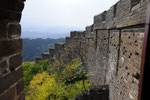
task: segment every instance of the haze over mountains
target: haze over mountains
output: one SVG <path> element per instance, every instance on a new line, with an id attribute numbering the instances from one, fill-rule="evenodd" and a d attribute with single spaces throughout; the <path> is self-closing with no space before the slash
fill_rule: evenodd
<path id="1" fill-rule="evenodd" d="M 41 26 L 35 27 L 37 26 L 23 26 L 22 33 L 22 38 L 31 38 L 29 39 L 41 38 L 45 39 L 46 38 L 50 38 L 54 39 L 61 38 L 65 38 L 66 36 L 70 36 L 70 31 L 74 31 L 77 30 L 81 31 L 85 29 L 78 27 L 59 26 L 54 26 L 56 27 L 52 26 L 54 27 Z"/>
<path id="2" fill-rule="evenodd" d="M 23 48 L 22 52 L 23 56 L 23 61 L 34 61 L 34 58 L 37 56 L 41 56 L 42 53 L 47 52 L 48 52 L 49 48 L 53 48 L 55 43 L 60 42 L 65 42 L 65 39 L 64 38 L 54 39 L 49 38 L 45 39 L 39 38 L 35 39 L 31 39 L 25 38 L 27 39 L 23 39 Z"/>
<path id="3" fill-rule="evenodd" d="M 54 44 L 57 42 L 65 42 L 65 38 L 66 36 L 70 36 L 70 31 L 80 30 L 78 31 L 84 30 L 84 29 L 77 27 L 58 26 L 54 27 L 53 25 L 53 27 L 49 27 L 45 25 L 46 26 L 42 25 L 36 25 L 38 26 L 34 25 L 26 26 L 23 25 L 22 30 L 22 36 L 21 36 L 23 39 L 23 52 L 22 50 L 23 57 L 23 61 L 34 61 L 34 59 L 36 56 L 40 56 L 43 52 L 47 52 L 50 47 L 54 47 Z"/>
<path id="4" fill-rule="evenodd" d="M 54 44 L 57 42 L 65 42 L 65 38 L 66 36 L 70 36 L 70 31 L 80 30 L 78 31 L 84 30 L 84 29 L 77 27 L 58 26 L 52 27 L 53 26 L 43 25 L 36 24 L 38 25 L 31 25 L 33 24 L 27 25 L 23 24 L 22 31 L 22 36 L 21 36 L 23 39 L 23 52 L 22 50 L 23 57 L 23 61 L 34 61 L 34 59 L 36 56 L 40 56 L 43 52 L 47 52 L 50 47 L 54 47 Z"/>

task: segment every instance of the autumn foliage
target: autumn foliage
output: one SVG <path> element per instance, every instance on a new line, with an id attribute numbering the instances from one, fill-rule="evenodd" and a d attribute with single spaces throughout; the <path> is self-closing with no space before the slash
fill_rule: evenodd
<path id="1" fill-rule="evenodd" d="M 87 79 L 87 73 L 83 70 L 81 61 L 78 59 L 74 59 L 69 62 L 70 63 L 65 64 L 62 62 L 58 60 L 49 65 L 47 61 L 44 60 L 39 62 L 38 64 L 26 62 L 27 63 L 23 63 L 24 71 L 24 75 L 25 87 L 26 100 L 66 100 L 74 98 L 75 95 L 80 93 L 83 91 L 81 90 L 87 89 L 87 87 L 92 85 L 92 82 L 88 80 Z"/>

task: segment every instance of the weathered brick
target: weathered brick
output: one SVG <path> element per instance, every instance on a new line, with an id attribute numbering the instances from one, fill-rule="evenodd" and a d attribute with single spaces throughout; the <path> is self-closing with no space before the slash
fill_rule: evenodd
<path id="1" fill-rule="evenodd" d="M 10 73 L 4 77 L 0 78 L 0 94 L 5 90 L 7 89 L 12 85 L 18 81 L 23 78 L 23 68 L 21 67 L 16 71 L 14 71 Z"/>
<path id="2" fill-rule="evenodd" d="M 22 64 L 22 56 L 23 55 L 19 54 L 15 56 L 14 56 L 9 59 L 9 67 L 11 71 L 14 71 L 15 69 L 16 68 Z"/>
<path id="3" fill-rule="evenodd" d="M 18 83 L 16 86 L 17 91 L 17 95 L 20 95 L 21 92 L 24 91 L 24 81 L 22 80 L 19 82 Z"/>
<path id="4" fill-rule="evenodd" d="M 8 65 L 6 60 L 1 62 L 0 63 L 0 77 L 7 72 L 8 72 Z"/>
<path id="5" fill-rule="evenodd" d="M 4 8 L 10 10 L 12 10 L 18 12 L 22 12 L 22 11 L 24 7 L 24 3 L 22 1 L 18 0 L 1 0 L 0 3 L 0 8 Z"/>
<path id="6" fill-rule="evenodd" d="M 10 88 L 12 89 L 8 89 L 8 91 L 4 94 L 1 96 L 0 95 L 0 100 L 15 100 L 16 92 L 16 91 L 15 87 Z"/>
<path id="7" fill-rule="evenodd" d="M 7 37 L 7 28 L 8 22 L 6 21 L 0 21 L 0 40 L 8 38 Z"/>
<path id="8" fill-rule="evenodd" d="M 17 100 L 25 100 L 25 96 L 24 92 L 20 94 Z"/>
<path id="9" fill-rule="evenodd" d="M 10 37 L 10 38 L 17 35 L 18 36 L 22 35 L 21 34 L 21 25 L 17 23 L 9 23 L 8 26 L 8 37 Z"/>
<path id="10" fill-rule="evenodd" d="M 21 15 L 23 14 L 16 12 L 4 9 L 0 9 L 0 13 L 1 11 L 0 16 L 1 21 L 2 20 L 6 20 L 6 19 L 14 21 L 16 21 L 20 22 L 21 18 Z"/>
<path id="11" fill-rule="evenodd" d="M 21 52 L 22 48 L 22 39 L 17 39 L 19 40 L 14 40 L 4 41 L 0 41 L 0 58 L 8 56 L 15 53 Z"/>

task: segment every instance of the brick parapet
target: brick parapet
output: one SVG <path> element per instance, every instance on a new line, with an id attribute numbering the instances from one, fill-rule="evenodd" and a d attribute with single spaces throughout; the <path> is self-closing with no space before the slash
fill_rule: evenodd
<path id="1" fill-rule="evenodd" d="M 21 36 L 21 25 L 19 24 L 20 22 L 21 17 L 23 8 L 24 8 L 24 1 L 20 0 L 1 0 L 0 3 L 0 100 L 18 100 L 18 98 L 22 96 L 22 100 L 24 100 L 24 93 L 23 76 L 22 61 L 22 57 L 21 53 L 22 49 L 22 40 L 20 36 Z"/>
<path id="2" fill-rule="evenodd" d="M 70 37 L 67 37 L 66 40 L 65 47 L 69 46 L 67 47 L 75 46 L 79 43 L 78 40 L 84 41 L 85 39 L 86 43 L 92 43 L 92 47 L 91 45 L 88 49 L 88 53 L 86 54 L 86 58 L 85 63 L 87 71 L 88 71 L 93 74 L 92 76 L 88 76 L 88 79 L 92 80 L 96 85 L 109 85 L 109 99 L 112 100 L 137 100 L 138 93 L 138 89 L 140 70 L 141 55 L 145 25 L 146 15 L 147 6 L 146 5 L 148 0 L 122 0 L 118 2 L 108 10 L 103 12 L 103 13 L 95 16 L 94 19 L 94 24 L 87 26 L 85 31 L 73 31 L 70 33 Z M 57 53 L 58 52 L 60 48 L 59 46 L 55 48 Z M 61 57 L 57 54 L 56 53 L 57 57 Z M 137 1 L 136 3 L 134 2 Z"/>
<path id="3" fill-rule="evenodd" d="M 146 14 L 147 6 L 145 6 L 148 0 L 136 0 L 139 1 L 136 5 L 131 5 L 137 1 L 135 0 L 122 0 L 118 2 L 114 5 L 108 10 L 98 15 L 94 16 L 94 29 L 102 29 L 119 28 L 129 26 L 140 24 L 144 24 L 146 19 Z"/>

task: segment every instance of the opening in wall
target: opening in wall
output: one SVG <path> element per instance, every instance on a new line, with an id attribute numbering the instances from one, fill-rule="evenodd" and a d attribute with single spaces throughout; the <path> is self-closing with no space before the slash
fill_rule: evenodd
<path id="1" fill-rule="evenodd" d="M 116 17 L 117 9 L 117 4 L 114 5 L 113 17 L 115 18 Z"/>
<path id="2" fill-rule="evenodd" d="M 106 10 L 102 15 L 102 21 L 105 21 L 106 19 Z"/>
<path id="3" fill-rule="evenodd" d="M 133 8 L 140 3 L 141 0 L 131 0 L 131 10 Z"/>

